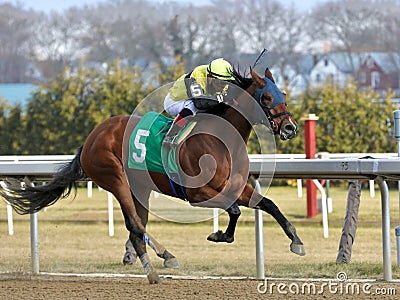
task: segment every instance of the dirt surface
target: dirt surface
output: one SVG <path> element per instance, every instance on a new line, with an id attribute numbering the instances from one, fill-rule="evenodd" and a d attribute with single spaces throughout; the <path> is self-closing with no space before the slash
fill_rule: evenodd
<path id="1" fill-rule="evenodd" d="M 149 285 L 146 278 L 121 277 L 117 278 L 40 275 L 9 274 L 0 274 L 0 299 L 131 299 L 271 299 L 339 299 L 388 299 L 396 299 L 400 291 L 400 283 L 365 282 L 367 281 L 341 283 L 337 282 L 308 280 L 289 281 L 277 279 L 264 281 L 252 279 L 180 279 L 164 277 L 162 284 Z"/>

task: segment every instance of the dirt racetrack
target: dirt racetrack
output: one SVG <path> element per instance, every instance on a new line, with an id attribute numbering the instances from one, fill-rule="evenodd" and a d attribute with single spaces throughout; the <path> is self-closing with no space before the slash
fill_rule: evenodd
<path id="1" fill-rule="evenodd" d="M 127 277 L 109 278 L 100 276 L 96 277 L 88 277 L 49 275 L 38 275 L 3 273 L 0 277 L 0 299 L 116 299 L 237 299 L 336 299 L 340 296 L 340 299 L 395 299 L 400 291 L 400 286 L 399 282 L 389 284 L 375 281 L 371 282 L 364 281 L 347 283 L 347 285 L 336 282 L 320 281 L 287 281 L 278 279 L 263 281 L 252 279 L 180 279 L 164 277 L 162 284 L 150 285 L 144 277 L 137 278 Z"/>

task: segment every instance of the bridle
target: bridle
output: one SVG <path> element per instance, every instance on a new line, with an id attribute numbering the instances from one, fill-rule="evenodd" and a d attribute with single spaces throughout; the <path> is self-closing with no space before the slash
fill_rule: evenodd
<path id="1" fill-rule="evenodd" d="M 281 130 L 283 122 L 288 119 L 291 115 L 292 114 L 288 111 L 280 112 L 275 114 L 271 113 L 272 107 L 262 104 L 261 100 L 257 103 L 259 103 L 264 112 L 271 127 L 271 129 L 274 134 L 278 134 Z M 286 116 L 277 124 L 277 127 L 275 121 L 273 120 L 282 116 Z M 284 102 L 284 105 L 287 106 L 286 102 Z M 274 129 L 277 128 L 276 132 Z"/>
<path id="2" fill-rule="evenodd" d="M 257 87 L 255 89 L 253 99 L 259 104 L 259 108 L 255 107 L 253 108 L 254 112 L 250 115 L 254 116 L 250 122 L 252 124 L 259 124 L 266 125 L 274 135 L 281 134 L 283 125 L 292 115 L 289 111 L 286 111 L 275 113 L 272 112 L 273 108 L 281 104 L 285 105 L 287 108 L 287 104 L 280 90 L 273 81 L 268 78 L 262 78 L 267 83 L 263 88 Z M 272 93 L 274 100 L 270 105 L 265 105 L 262 98 L 266 92 Z M 227 102 L 224 104 L 232 105 L 237 107 L 239 103 L 235 101 L 231 103 Z M 279 123 L 275 123 L 275 119 L 284 116 Z M 235 81 L 233 84 L 239 87 L 241 87 L 240 83 Z M 261 113 L 260 107 L 263 111 Z M 292 123 L 291 121 L 288 122 Z"/>
<path id="3" fill-rule="evenodd" d="M 271 113 L 272 109 L 278 105 L 283 104 L 287 107 L 287 104 L 284 98 L 282 93 L 272 80 L 268 78 L 262 78 L 266 83 L 265 87 L 260 88 L 256 88 L 254 98 L 259 105 L 262 109 L 271 127 L 271 131 L 275 134 L 280 133 L 284 121 L 288 119 L 291 115 L 290 111 L 285 111 L 277 113 Z M 274 100 L 270 105 L 265 105 L 263 99 L 264 95 L 266 92 L 270 93 Z M 277 124 L 273 120 L 282 116 L 286 116 Z M 260 123 L 265 125 L 264 118 Z"/>

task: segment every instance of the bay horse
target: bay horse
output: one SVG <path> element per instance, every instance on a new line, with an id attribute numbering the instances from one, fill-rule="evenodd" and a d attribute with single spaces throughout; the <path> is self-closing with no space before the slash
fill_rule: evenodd
<path id="1" fill-rule="evenodd" d="M 234 69 L 235 82 L 242 92 L 234 100 L 231 106 L 227 106 L 220 114 L 220 119 L 229 125 L 220 126 L 207 119 L 196 124 L 197 131 L 182 142 L 178 153 L 180 170 L 187 175 L 181 181 L 186 200 L 192 205 L 221 208 L 227 211 L 230 220 L 225 232 L 219 231 L 210 235 L 208 239 L 215 242 L 232 242 L 240 212 L 239 206 L 261 209 L 274 217 L 291 241 L 290 250 L 299 255 L 305 255 L 304 247 L 293 226 L 285 217 L 273 201 L 256 192 L 248 182 L 249 161 L 246 146 L 254 123 L 270 124 L 272 132 L 283 140 L 291 139 L 296 135 L 297 123 L 288 110 L 284 97 L 276 85 L 267 67 L 263 78 L 250 68 L 250 77 L 242 76 Z M 129 238 L 141 262 L 150 284 L 162 281 L 153 266 L 146 251 L 146 245 L 152 248 L 160 258 L 164 259 L 164 267 L 178 267 L 178 260 L 167 249 L 146 231 L 146 225 L 148 221 L 148 200 L 151 190 L 176 197 L 173 187 L 167 174 L 134 170 L 126 168 L 126 134 L 132 131 L 142 117 L 132 115 L 111 117 L 93 129 L 73 159 L 62 167 L 46 185 L 22 187 L 9 181 L 8 190 L 0 189 L 0 195 L 7 199 L 17 213 L 22 214 L 34 213 L 68 196 L 78 181 L 89 178 L 99 186 L 113 194 L 119 203 L 124 217 L 126 227 L 129 232 Z M 236 132 L 223 142 L 217 137 L 224 134 L 229 126 Z M 212 159 L 204 163 L 204 156 Z M 251 113 L 257 110 L 262 113 Z"/>

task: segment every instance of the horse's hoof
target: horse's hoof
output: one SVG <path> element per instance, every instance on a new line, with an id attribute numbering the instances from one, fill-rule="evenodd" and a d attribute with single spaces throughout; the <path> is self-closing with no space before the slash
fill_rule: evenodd
<path id="1" fill-rule="evenodd" d="M 164 260 L 164 267 L 169 268 L 171 268 L 176 269 L 180 267 L 179 263 L 176 257 L 174 257 Z"/>
<path id="2" fill-rule="evenodd" d="M 131 265 L 135 263 L 137 258 L 137 257 L 136 253 L 133 253 L 127 252 L 124 257 L 123 260 L 123 264 L 126 265 Z"/>
<path id="3" fill-rule="evenodd" d="M 291 243 L 290 248 L 291 251 L 296 254 L 301 256 L 305 256 L 306 254 L 305 250 L 304 245 L 300 244 L 295 244 Z"/>
<path id="4" fill-rule="evenodd" d="M 214 242 L 223 242 L 232 243 L 234 240 L 234 236 L 228 237 L 230 236 L 228 236 L 220 230 L 217 231 L 217 232 L 210 234 L 207 238 L 207 240 Z"/>
<path id="5" fill-rule="evenodd" d="M 225 242 L 230 243 L 232 243 L 234 240 L 234 236 L 229 237 L 225 235 Z"/>
<path id="6" fill-rule="evenodd" d="M 207 238 L 207 240 L 214 242 L 221 242 L 223 237 L 223 232 L 220 230 L 217 231 L 217 232 L 210 234 Z"/>
<path id="7" fill-rule="evenodd" d="M 150 284 L 158 284 L 162 283 L 162 280 L 161 279 L 156 272 L 152 272 L 147 275 L 147 279 L 148 278 Z"/>

